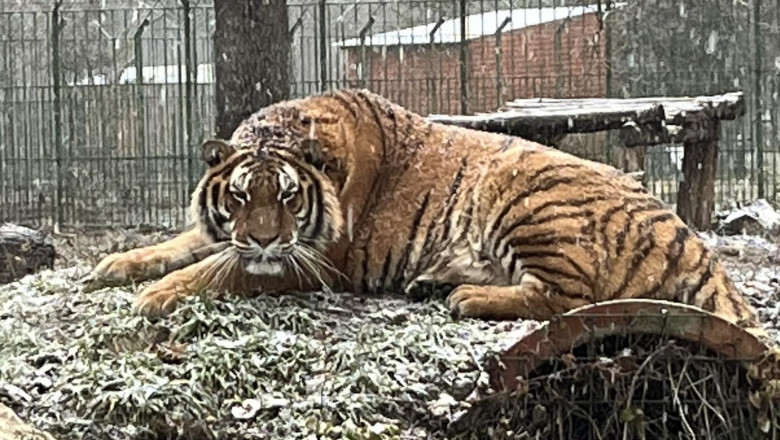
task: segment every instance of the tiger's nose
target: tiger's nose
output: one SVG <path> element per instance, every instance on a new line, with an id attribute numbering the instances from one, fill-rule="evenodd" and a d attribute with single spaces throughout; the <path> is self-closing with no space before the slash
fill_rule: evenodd
<path id="1" fill-rule="evenodd" d="M 276 241 L 280 238 L 279 234 L 272 236 L 263 237 L 257 235 L 249 234 L 249 240 L 253 242 L 253 243 L 261 248 L 265 248 Z"/>

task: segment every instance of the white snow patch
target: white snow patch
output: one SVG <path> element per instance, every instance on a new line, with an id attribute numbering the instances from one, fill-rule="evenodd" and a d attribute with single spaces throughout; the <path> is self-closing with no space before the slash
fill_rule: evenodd
<path id="1" fill-rule="evenodd" d="M 586 5 L 588 6 L 528 8 L 520 8 L 486 12 L 479 14 L 470 15 L 466 17 L 466 41 L 494 34 L 506 18 L 510 18 L 510 22 L 502 31 L 508 32 L 564 19 L 569 19 L 598 12 L 598 4 Z M 418 44 L 430 44 L 430 33 L 436 25 L 436 21 L 426 24 L 373 35 L 364 42 L 365 46 L 388 46 Z M 457 43 L 461 41 L 460 17 L 444 21 L 434 35 L 434 43 Z M 336 47 L 355 47 L 361 45 L 361 38 L 353 38 L 332 43 Z M 613 8 L 623 7 L 626 3 L 616 3 Z"/>

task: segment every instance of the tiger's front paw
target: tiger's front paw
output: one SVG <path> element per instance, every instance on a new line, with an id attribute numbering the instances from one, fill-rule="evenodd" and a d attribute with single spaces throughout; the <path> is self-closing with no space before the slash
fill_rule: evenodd
<path id="1" fill-rule="evenodd" d="M 110 254 L 98 263 L 92 271 L 93 277 L 97 280 L 101 280 L 109 282 L 127 282 L 137 280 L 145 277 L 149 263 L 144 253 L 135 250 L 130 251 Z"/>
<path id="2" fill-rule="evenodd" d="M 139 313 L 148 316 L 164 316 L 175 310 L 179 298 L 187 295 L 187 290 L 182 283 L 174 279 L 165 279 L 165 278 L 148 286 L 140 292 L 133 304 L 133 309 Z"/>

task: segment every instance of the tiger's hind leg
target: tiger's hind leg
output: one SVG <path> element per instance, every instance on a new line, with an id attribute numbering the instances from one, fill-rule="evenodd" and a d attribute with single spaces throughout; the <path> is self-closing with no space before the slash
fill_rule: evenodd
<path id="1" fill-rule="evenodd" d="M 140 282 L 159 277 L 192 264 L 224 249 L 228 245 L 223 243 L 212 244 L 197 228 L 193 228 L 167 241 L 158 244 L 109 255 L 100 261 L 93 269 L 87 280 L 89 290 L 108 285 L 119 285 L 134 282 Z"/>
<path id="2" fill-rule="evenodd" d="M 524 273 L 518 284 L 506 286 L 464 284 L 454 289 L 447 298 L 447 305 L 452 316 L 457 318 L 462 317 L 499 320 L 531 319 L 538 320 L 548 320 L 553 316 L 590 303 L 586 299 L 569 297 L 555 292 L 552 288 L 535 276 L 529 273 Z"/>

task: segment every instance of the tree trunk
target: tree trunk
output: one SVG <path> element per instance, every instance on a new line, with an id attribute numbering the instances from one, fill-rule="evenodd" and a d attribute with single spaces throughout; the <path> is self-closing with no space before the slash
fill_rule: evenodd
<path id="1" fill-rule="evenodd" d="M 216 24 L 214 37 L 217 115 L 216 120 L 216 135 L 224 139 L 228 139 L 242 120 L 263 107 L 289 98 L 289 51 L 287 6 L 285 0 L 214 0 Z"/>
<path id="2" fill-rule="evenodd" d="M 49 237 L 36 230 L 10 224 L 1 224 L 0 229 L 0 283 L 6 283 L 14 281 L 28 274 L 35 273 L 40 269 L 53 267 L 55 256 L 55 249 Z"/>

